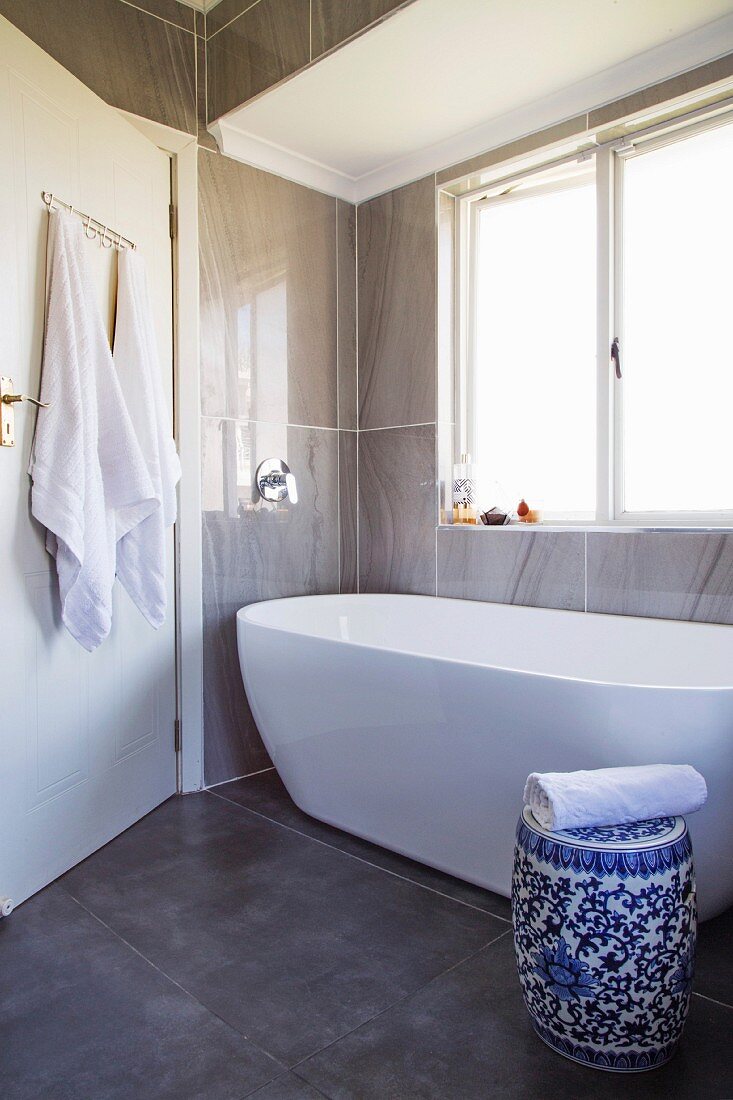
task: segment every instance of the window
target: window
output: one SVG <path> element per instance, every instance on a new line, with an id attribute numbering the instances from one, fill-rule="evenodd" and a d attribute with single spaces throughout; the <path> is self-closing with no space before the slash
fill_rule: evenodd
<path id="1" fill-rule="evenodd" d="M 489 470 L 511 501 L 541 501 L 546 518 L 593 519 L 595 514 L 595 446 L 596 262 L 594 173 L 586 173 L 485 199 L 476 207 L 474 398 L 474 445 L 479 469 Z"/>
<path id="2" fill-rule="evenodd" d="M 460 200 L 461 360 L 457 450 L 471 452 L 480 472 L 480 502 L 515 505 L 521 497 L 542 511 L 545 522 L 647 525 L 733 525 L 733 434 L 728 427 L 733 410 L 733 254 L 733 122 L 721 115 L 686 127 L 640 134 L 511 178 Z M 619 350 L 618 362 L 610 354 L 614 339 Z"/>

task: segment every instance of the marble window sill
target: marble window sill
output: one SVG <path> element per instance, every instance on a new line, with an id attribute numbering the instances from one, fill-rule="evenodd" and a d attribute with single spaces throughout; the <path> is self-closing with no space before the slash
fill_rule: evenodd
<path id="1" fill-rule="evenodd" d="M 454 529 L 462 531 L 506 532 L 527 531 L 570 532 L 582 533 L 589 532 L 622 533 L 715 533 L 723 534 L 733 533 L 733 526 L 714 525 L 710 526 L 677 526 L 664 524 L 655 526 L 638 526 L 617 524 L 607 525 L 588 523 L 535 523 L 531 524 L 513 523 L 507 525 L 459 524 L 441 522 L 437 525 L 438 529 Z"/>

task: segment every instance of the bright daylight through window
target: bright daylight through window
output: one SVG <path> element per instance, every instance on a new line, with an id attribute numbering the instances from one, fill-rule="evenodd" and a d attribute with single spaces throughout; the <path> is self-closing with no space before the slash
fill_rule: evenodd
<path id="1" fill-rule="evenodd" d="M 523 497 L 550 522 L 733 524 L 733 437 L 729 425 L 733 400 L 733 343 L 730 332 L 733 296 L 733 200 L 733 126 L 727 116 L 602 147 L 584 164 L 571 159 L 548 170 L 526 174 L 464 202 L 468 264 L 463 296 L 467 340 L 463 377 L 460 451 L 471 451 L 477 463 L 483 498 L 512 507 Z M 607 294 L 597 292 L 598 249 L 614 263 Z M 619 378 L 611 361 L 610 344 L 617 336 L 620 348 Z M 602 171 L 613 186 L 596 186 Z"/>
<path id="2" fill-rule="evenodd" d="M 578 183 L 561 183 L 486 200 L 477 213 L 476 297 L 474 385 L 477 420 L 475 434 L 477 463 L 502 486 L 511 503 L 523 498 L 541 505 L 545 515 L 593 519 L 595 509 L 595 431 L 596 273 L 595 198 L 592 175 L 585 174 Z"/>
<path id="3" fill-rule="evenodd" d="M 733 508 L 733 452 L 731 426 L 733 406 L 733 198 L 733 127 L 729 124 L 628 159 L 623 171 L 623 331 L 624 341 L 623 426 L 624 509 L 631 512 L 715 510 Z"/>

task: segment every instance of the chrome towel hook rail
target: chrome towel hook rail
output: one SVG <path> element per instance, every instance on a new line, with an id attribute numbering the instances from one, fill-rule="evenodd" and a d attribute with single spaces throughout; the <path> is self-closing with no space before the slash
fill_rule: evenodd
<path id="1" fill-rule="evenodd" d="M 120 251 L 124 248 L 137 249 L 137 244 L 119 232 L 113 230 L 92 216 L 77 209 L 71 204 L 65 202 L 53 193 L 48 191 L 42 191 L 42 199 L 50 211 L 57 207 L 65 209 L 70 213 L 81 218 L 84 223 L 84 232 L 89 239 L 100 238 L 102 245 L 106 248 L 114 247 Z"/>

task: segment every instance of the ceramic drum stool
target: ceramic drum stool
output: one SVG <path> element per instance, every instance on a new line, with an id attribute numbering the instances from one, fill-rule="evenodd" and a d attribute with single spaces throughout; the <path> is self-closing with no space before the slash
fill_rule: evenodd
<path id="1" fill-rule="evenodd" d="M 620 826 L 553 832 L 542 829 L 526 806 L 518 823 L 512 892 L 515 952 L 525 1002 L 538 1035 L 559 1053 L 577 1061 L 605 1070 L 634 1071 L 653 1069 L 671 1058 L 682 1032 L 689 1005 L 693 971 L 697 916 L 691 846 L 685 819 L 671 817 Z"/>

